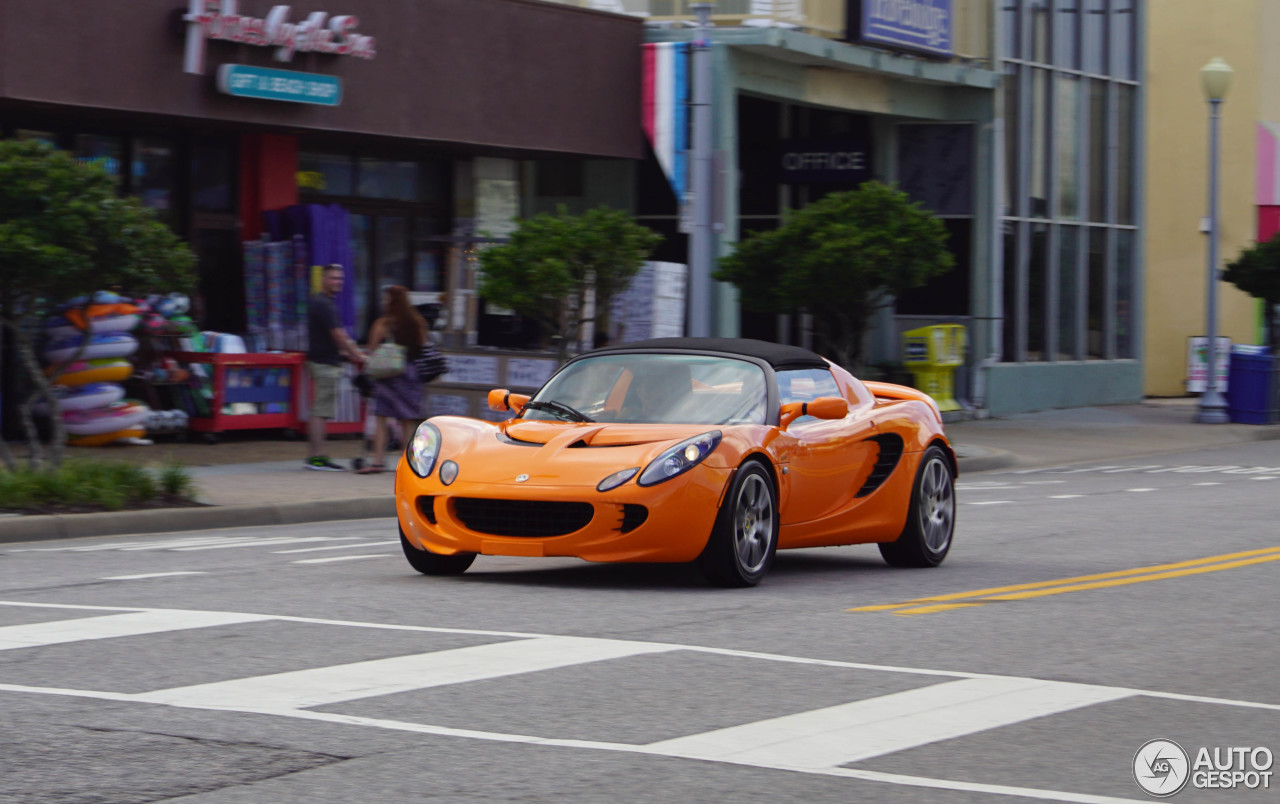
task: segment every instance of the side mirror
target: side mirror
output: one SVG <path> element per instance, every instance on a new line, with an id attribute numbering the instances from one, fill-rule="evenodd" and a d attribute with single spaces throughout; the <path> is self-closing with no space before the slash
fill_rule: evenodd
<path id="1" fill-rule="evenodd" d="M 514 394 L 506 389 L 493 389 L 488 393 L 487 402 L 490 408 L 497 411 L 510 411 L 518 413 L 530 399 L 529 395 Z"/>
<path id="2" fill-rule="evenodd" d="M 832 420 L 844 418 L 848 412 L 848 402 L 840 397 L 820 397 L 808 402 L 796 402 L 784 404 L 780 410 L 780 428 L 785 430 L 794 420 L 806 415 L 821 419 Z"/>

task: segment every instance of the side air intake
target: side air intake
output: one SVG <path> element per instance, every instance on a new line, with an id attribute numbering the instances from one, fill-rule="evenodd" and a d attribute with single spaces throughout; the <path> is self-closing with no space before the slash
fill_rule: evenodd
<path id="1" fill-rule="evenodd" d="M 855 496 L 859 498 L 868 496 L 881 486 L 888 478 L 899 463 L 904 450 L 904 442 L 900 435 L 890 433 L 875 436 L 868 440 L 876 442 L 879 446 L 879 454 L 870 476 Z"/>

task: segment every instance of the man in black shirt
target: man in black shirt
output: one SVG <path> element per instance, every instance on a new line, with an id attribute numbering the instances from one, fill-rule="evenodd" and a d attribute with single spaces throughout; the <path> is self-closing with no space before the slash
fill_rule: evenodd
<path id="1" fill-rule="evenodd" d="M 314 391 L 308 424 L 309 450 L 305 468 L 321 471 L 345 471 L 345 467 L 330 460 L 323 452 L 327 420 L 334 418 L 338 383 L 341 373 L 341 362 L 343 356 L 360 366 L 365 357 L 346 332 L 337 311 L 335 300 L 343 285 L 345 273 L 342 265 L 332 264 L 325 267 L 322 277 L 321 292 L 311 298 L 308 311 L 308 338 L 307 365 Z"/>

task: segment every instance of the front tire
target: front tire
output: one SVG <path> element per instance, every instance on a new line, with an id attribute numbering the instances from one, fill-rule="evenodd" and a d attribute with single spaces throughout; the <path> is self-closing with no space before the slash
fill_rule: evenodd
<path id="1" fill-rule="evenodd" d="M 889 565 L 904 567 L 936 567 L 943 562 L 951 546 L 955 521 L 955 476 L 946 454 L 940 447 L 932 445 L 925 452 L 913 488 L 906 525 L 896 541 L 878 545 L 882 556 Z"/>
<path id="2" fill-rule="evenodd" d="M 460 575 L 468 569 L 476 557 L 476 553 L 460 553 L 452 555 L 444 555 L 416 548 L 408 539 L 400 529 L 400 540 L 402 549 L 408 562 L 417 571 L 428 576 L 445 576 Z"/>
<path id="3" fill-rule="evenodd" d="M 779 522 L 776 491 L 771 476 L 760 463 L 752 461 L 744 465 L 736 472 L 718 516 L 708 543 L 699 559 L 700 568 L 713 585 L 728 587 L 747 587 L 757 585 L 768 571 L 777 549 Z"/>

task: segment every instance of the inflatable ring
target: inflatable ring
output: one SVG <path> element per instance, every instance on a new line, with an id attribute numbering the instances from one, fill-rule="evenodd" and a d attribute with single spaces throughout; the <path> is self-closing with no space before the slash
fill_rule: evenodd
<path id="1" fill-rule="evenodd" d="M 94 333 L 127 332 L 135 328 L 140 318 L 136 313 L 107 316 L 91 319 L 89 330 Z M 52 338 L 57 339 L 81 336 L 85 331 L 83 327 L 76 326 L 72 321 L 65 317 L 60 316 L 52 318 L 47 324 L 46 333 Z"/>
<path id="2" fill-rule="evenodd" d="M 85 318 L 86 314 L 91 322 L 97 319 L 132 315 L 136 316 L 139 311 L 136 305 L 128 303 L 115 303 L 111 304 L 92 304 L 86 309 L 76 308 L 64 310 L 63 315 L 72 325 L 81 330 L 85 329 Z"/>
<path id="3" fill-rule="evenodd" d="M 80 334 L 53 342 L 42 354 L 47 362 L 57 364 L 71 359 L 79 354 L 79 358 L 85 360 L 104 358 L 118 358 L 131 356 L 138 348 L 138 342 L 134 337 L 123 332 L 110 332 L 90 335 L 89 342 L 81 348 L 85 335 Z"/>
<path id="4" fill-rule="evenodd" d="M 90 447 L 103 445 L 129 438 L 142 438 L 146 432 L 140 428 L 130 428 L 113 432 L 94 435 L 69 438 L 67 442 L 70 446 Z"/>
<path id="5" fill-rule="evenodd" d="M 133 365 L 126 360 L 107 358 L 84 361 L 78 361 L 66 367 L 65 371 L 53 381 L 56 385 L 76 387 L 94 383 L 113 382 L 120 382 L 128 378 L 133 372 Z M 53 376 L 58 367 L 45 368 L 46 376 Z"/>
<path id="6" fill-rule="evenodd" d="M 69 411 L 63 415 L 64 429 L 70 436 L 91 436 L 120 430 L 137 428 L 146 420 L 150 412 L 146 406 L 131 402 L 118 402 L 105 407 L 86 410 Z"/>
<path id="7" fill-rule="evenodd" d="M 121 384 L 105 383 L 92 383 L 72 389 L 62 386 L 54 386 L 59 392 L 59 408 L 63 413 L 105 407 L 121 400 L 125 392 Z M 49 406 L 43 402 L 33 406 L 33 411 L 39 415 L 48 415 Z"/>

